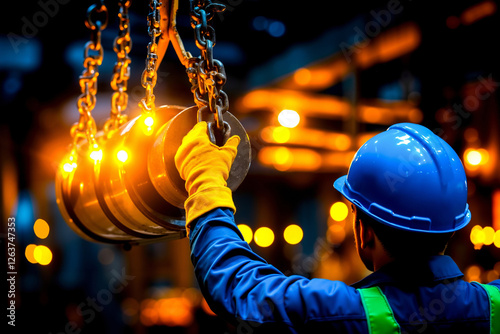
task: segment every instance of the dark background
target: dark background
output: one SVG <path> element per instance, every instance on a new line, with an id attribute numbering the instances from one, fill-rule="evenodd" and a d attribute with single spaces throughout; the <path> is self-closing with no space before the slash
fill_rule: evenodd
<path id="1" fill-rule="evenodd" d="M 225 2 L 227 10 L 213 20 L 217 38 L 213 56 L 225 64 L 230 111 L 239 118 L 249 133 L 254 150 L 254 159 L 248 176 L 235 194 L 238 221 L 253 227 L 270 226 L 277 236 L 292 221 L 304 229 L 304 240 L 297 246 L 286 245 L 278 236 L 272 247 L 262 248 L 252 244 L 252 248 L 285 273 L 342 280 L 352 283 L 367 274 L 353 250 L 349 216 L 345 223 L 345 238 L 336 243 L 327 238 L 328 211 L 331 204 L 342 199 L 331 187 L 334 180 L 348 171 L 346 167 L 325 169 L 318 172 L 279 171 L 262 163 L 256 156 L 264 144 L 259 139 L 259 130 L 273 123 L 274 109 L 246 110 L 241 102 L 245 95 L 256 89 L 283 88 L 283 80 L 289 79 L 297 69 L 334 57 L 343 57 L 341 45 L 360 38 L 353 26 L 367 33 L 360 39 L 371 44 L 384 32 L 412 22 L 419 28 L 420 40 L 416 48 L 392 59 L 364 68 L 354 68 L 350 75 L 313 93 L 347 98 L 354 105 L 368 101 L 411 101 L 422 113 L 420 123 L 429 127 L 450 144 L 461 157 L 470 145 L 486 148 L 490 156 L 489 164 L 475 171 L 468 170 L 469 202 L 472 212 L 472 222 L 455 236 L 448 249 L 468 278 L 485 282 L 500 276 L 499 251 L 494 245 L 474 247 L 469 238 L 474 225 L 500 227 L 494 218 L 495 206 L 493 198 L 500 188 L 500 158 L 498 98 L 499 50 L 498 46 L 499 14 L 496 1 L 375 1 L 311 2 L 247 0 Z M 87 9 L 93 1 L 11 1 L 3 6 L 0 35 L 1 184 L 2 188 L 2 233 L 6 233 L 7 217 L 16 217 L 16 263 L 17 267 L 16 318 L 17 329 L 31 329 L 38 333 L 80 332 L 109 333 L 176 333 L 235 332 L 239 330 L 203 310 L 189 258 L 187 239 L 136 247 L 127 252 L 120 247 L 97 244 L 83 240 L 66 225 L 57 208 L 54 187 L 55 172 L 71 141 L 69 129 L 78 119 L 76 104 L 80 91 L 78 76 L 82 73 L 83 47 L 90 35 L 84 24 Z M 138 115 L 137 104 L 145 93 L 140 83 L 148 42 L 146 18 L 148 8 L 147 1 L 134 1 L 130 10 L 131 32 L 133 42 L 128 114 Z M 193 98 L 184 68 L 170 47 L 158 71 L 158 81 L 155 91 L 157 104 L 193 106 Z M 100 128 L 109 112 L 111 90 L 109 83 L 116 57 L 111 48 L 118 29 L 116 2 L 106 1 L 109 12 L 109 25 L 103 33 L 104 61 L 100 69 L 97 104 L 93 114 Z M 191 300 L 191 320 L 183 325 L 140 318 L 150 301 L 163 299 L 174 308 L 178 299 Z M 134 278 L 92 314 L 88 298 L 105 298 L 110 279 L 123 270 Z M 187 50 L 198 56 L 189 21 L 188 1 L 181 1 L 177 24 Z M 29 263 L 24 256 L 24 248 L 30 243 L 47 245 L 53 251 L 53 261 L 47 266 Z M 311 127 L 331 131 L 344 131 L 349 121 L 303 113 Z M 355 134 L 385 130 L 391 124 L 356 120 L 347 127 Z M 33 221 L 44 218 L 52 229 L 47 239 L 37 239 L 32 230 Z M 494 11 L 479 13 L 474 21 L 465 23 L 463 14 L 481 3 Z M 466 131 L 471 128 L 477 131 L 477 139 L 472 143 L 466 140 Z M 370 23 L 381 31 L 368 37 Z M 399 9 L 383 20 L 390 7 Z"/>

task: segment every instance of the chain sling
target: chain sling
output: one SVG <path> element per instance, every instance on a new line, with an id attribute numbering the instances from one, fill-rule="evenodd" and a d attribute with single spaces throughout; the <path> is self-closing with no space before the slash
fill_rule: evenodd
<path id="1" fill-rule="evenodd" d="M 208 121 L 211 141 L 220 145 L 232 134 L 240 135 L 241 141 L 228 180 L 228 186 L 234 191 L 244 179 L 249 169 L 251 157 L 250 141 L 242 125 L 228 110 L 228 98 L 222 88 L 226 81 L 225 69 L 221 62 L 213 58 L 213 47 L 215 43 L 215 32 L 209 23 L 215 14 L 223 10 L 225 6 L 207 1 L 191 1 L 191 23 L 201 55 L 195 58 L 185 50 L 176 28 L 177 0 L 167 1 L 150 0 L 147 21 L 150 40 L 141 81 L 145 94 L 138 104 L 141 114 L 130 121 L 125 113 L 128 103 L 127 85 L 131 74 L 130 68 L 131 62 L 129 55 L 132 47 L 129 12 L 131 0 L 118 0 L 119 31 L 112 48 L 117 56 L 110 82 L 112 91 L 110 114 L 103 127 L 103 131 L 98 131 L 92 113 L 96 104 L 97 80 L 103 57 L 101 34 L 108 24 L 108 10 L 102 1 L 89 7 L 85 24 L 91 30 L 91 38 L 84 48 L 84 69 L 79 81 L 82 92 L 78 100 L 79 121 L 71 127 L 72 143 L 69 154 L 61 164 L 56 176 L 56 195 L 59 208 L 68 225 L 85 239 L 97 242 L 132 245 L 186 237 L 183 204 L 187 197 L 183 181 L 176 170 L 173 158 L 185 134 L 199 121 Z M 156 106 L 154 90 L 157 82 L 157 70 L 169 43 L 174 47 L 180 61 L 185 66 L 196 106 L 186 108 L 177 106 Z"/>

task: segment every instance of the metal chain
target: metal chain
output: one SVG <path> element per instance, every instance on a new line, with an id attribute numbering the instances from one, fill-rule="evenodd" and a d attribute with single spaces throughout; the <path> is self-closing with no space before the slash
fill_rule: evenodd
<path id="1" fill-rule="evenodd" d="M 127 86 L 130 75 L 130 66 L 131 60 L 129 56 L 132 46 L 132 41 L 130 35 L 130 23 L 128 11 L 131 5 L 131 0 L 118 0 L 119 10 L 118 14 L 119 24 L 119 32 L 117 37 L 115 38 L 113 48 L 117 56 L 117 60 L 113 70 L 113 74 L 110 85 L 114 92 L 111 99 L 111 110 L 110 117 L 106 122 L 104 126 L 105 132 L 117 128 L 127 121 L 127 115 L 122 114 L 127 107 L 128 101 Z"/>
<path id="2" fill-rule="evenodd" d="M 225 6 L 217 3 L 213 3 L 209 0 L 190 0 L 191 12 L 191 25 L 194 30 L 196 46 L 201 50 L 201 56 L 197 58 L 191 58 L 188 63 L 187 70 L 188 76 L 192 86 L 191 90 L 194 96 L 194 100 L 199 109 L 199 115 L 208 109 L 214 116 L 216 126 L 218 130 L 224 130 L 223 114 L 229 109 L 229 103 L 227 95 L 222 89 L 227 80 L 223 64 L 219 61 L 213 58 L 213 48 L 215 45 L 215 30 L 209 23 L 217 13 L 225 10 Z"/>
<path id="3" fill-rule="evenodd" d="M 91 31 L 91 37 L 90 41 L 86 43 L 84 50 L 84 61 L 83 63 L 84 69 L 79 78 L 79 82 L 82 93 L 77 101 L 77 105 L 80 115 L 78 123 L 74 124 L 71 129 L 71 134 L 73 138 L 73 152 L 75 152 L 78 142 L 82 139 L 86 138 L 90 148 L 96 148 L 97 144 L 95 139 L 96 129 L 96 124 L 94 119 L 91 114 L 96 104 L 97 84 L 97 79 L 99 75 L 98 67 L 102 64 L 103 56 L 103 49 L 101 43 L 101 32 L 106 28 L 108 20 L 108 12 L 106 7 L 102 1 L 98 4 L 91 5 L 88 9 L 85 24 Z M 98 19 L 99 16 L 104 18 Z"/>
<path id="4" fill-rule="evenodd" d="M 160 20 L 160 10 L 161 2 L 156 0 L 150 0 L 150 11 L 148 15 L 148 33 L 151 38 L 151 40 L 147 47 L 148 51 L 146 61 L 146 67 L 141 76 L 141 84 L 146 90 L 146 96 L 140 101 L 139 105 L 142 109 L 144 115 L 154 115 L 155 109 L 155 97 L 153 93 L 153 90 L 156 84 L 157 78 L 157 65 L 156 63 L 158 59 L 157 50 L 158 46 L 156 42 L 158 37 L 161 35 Z"/>

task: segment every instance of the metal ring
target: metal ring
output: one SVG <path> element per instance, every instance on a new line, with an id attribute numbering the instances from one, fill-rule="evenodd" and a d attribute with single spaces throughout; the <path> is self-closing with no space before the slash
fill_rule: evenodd
<path id="1" fill-rule="evenodd" d="M 215 105 L 216 112 L 214 113 L 214 117 L 217 127 L 218 130 L 223 131 L 224 125 L 225 122 L 224 122 L 222 113 L 221 108 L 217 105 Z"/>
<path id="2" fill-rule="evenodd" d="M 102 30 L 106 28 L 108 23 L 108 11 L 106 6 L 102 3 L 100 4 L 94 4 L 89 7 L 87 11 L 87 19 L 85 22 L 85 24 L 89 29 L 94 30 Z M 101 13 L 104 12 L 105 14 L 105 18 L 104 22 L 103 22 L 99 20 L 94 22 L 91 17 L 93 13 Z"/>
<path id="3" fill-rule="evenodd" d="M 219 130 L 216 125 L 214 128 L 214 122 L 207 122 L 207 125 L 208 135 L 212 143 L 220 147 L 221 147 L 226 143 L 229 138 L 231 134 L 231 129 L 230 124 L 224 121 L 222 126 Z"/>
<path id="4" fill-rule="evenodd" d="M 205 60 L 207 63 L 207 69 L 212 70 L 214 67 L 213 48 L 213 47 L 215 44 L 215 42 L 209 39 L 207 39 L 206 42 L 206 50 L 205 48 L 206 56 Z"/>

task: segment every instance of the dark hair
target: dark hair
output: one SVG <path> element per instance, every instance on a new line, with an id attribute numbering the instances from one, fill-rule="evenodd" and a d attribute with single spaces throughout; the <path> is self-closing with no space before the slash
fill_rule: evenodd
<path id="1" fill-rule="evenodd" d="M 428 256 L 437 255 L 445 250 L 448 243 L 454 232 L 444 233 L 429 233 L 415 232 L 394 228 L 379 222 L 362 211 L 358 209 L 356 212 L 356 224 L 359 224 L 359 220 L 373 228 L 374 232 L 392 258 L 422 258 Z"/>

